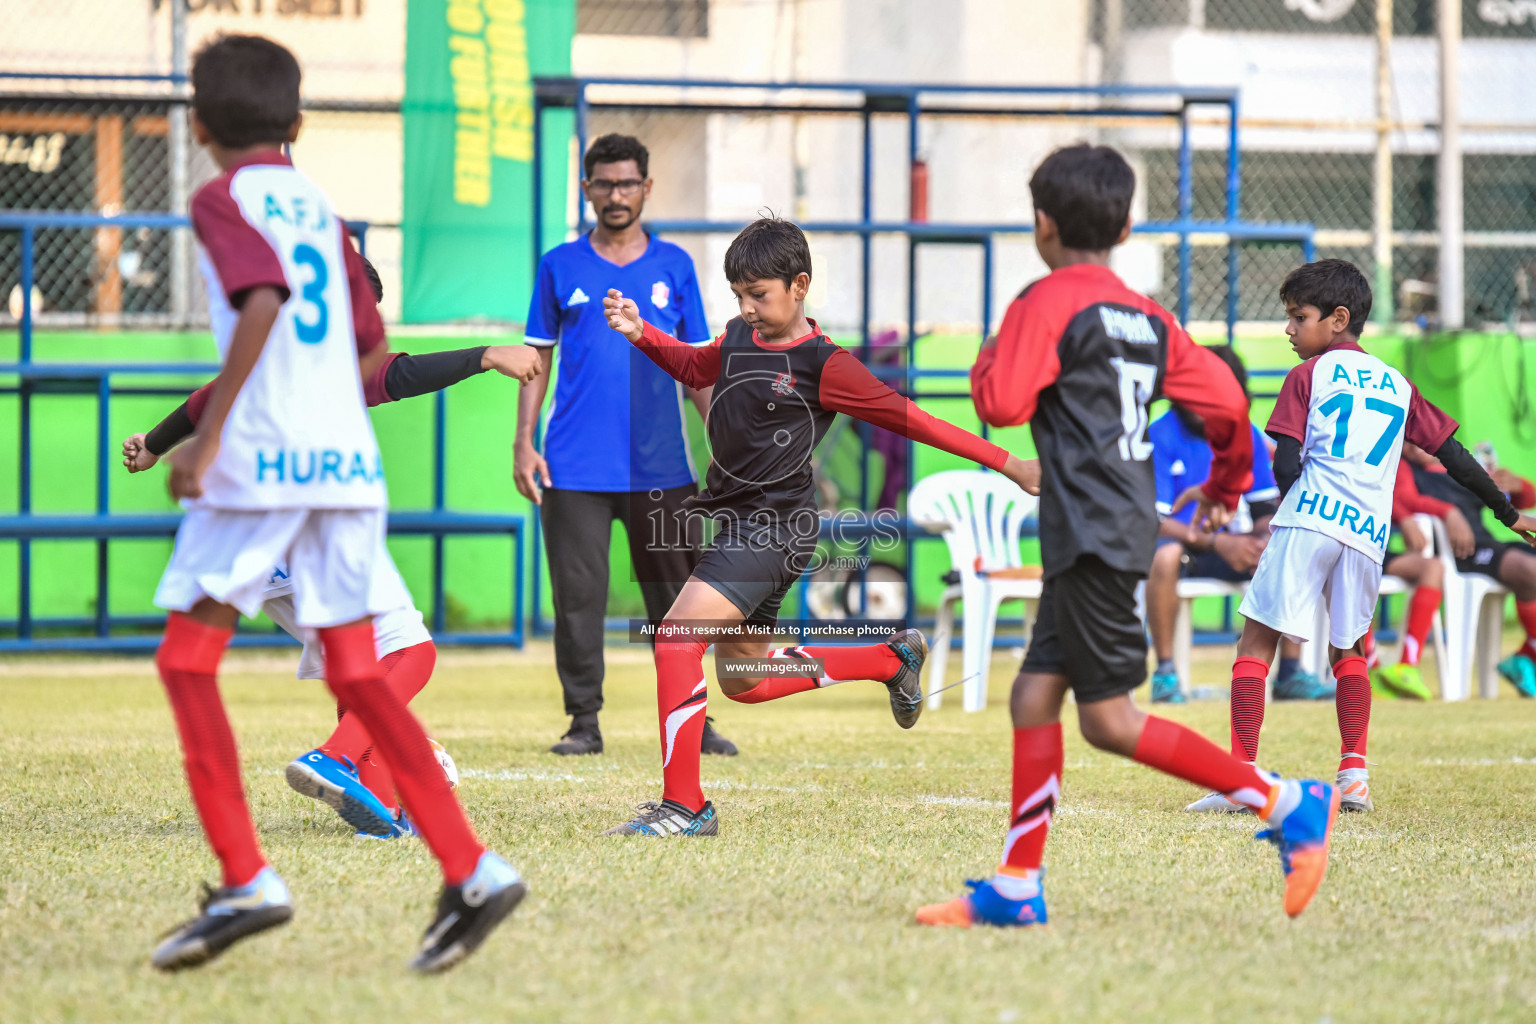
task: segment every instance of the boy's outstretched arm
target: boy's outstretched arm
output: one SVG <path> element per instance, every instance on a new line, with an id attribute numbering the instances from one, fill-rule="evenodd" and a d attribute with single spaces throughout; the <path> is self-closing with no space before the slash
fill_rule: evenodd
<path id="1" fill-rule="evenodd" d="M 1536 543 L 1536 518 L 1518 511 L 1508 497 L 1477 460 L 1455 437 L 1451 436 L 1444 441 L 1438 449 L 1432 451 L 1455 481 L 1477 496 L 1494 514 L 1500 523 L 1516 532 L 1529 542 Z"/>
<path id="2" fill-rule="evenodd" d="M 993 443 L 929 414 L 879 380 L 846 350 L 838 349 L 827 361 L 820 380 L 819 402 L 825 408 L 843 413 L 1001 472 L 1029 493 L 1038 495 L 1040 488 L 1040 468 L 1038 460 L 1022 460 Z"/>
<path id="3" fill-rule="evenodd" d="M 1210 475 L 1204 484 L 1182 495 L 1174 507 L 1177 511 L 1194 500 L 1198 504 L 1191 526 L 1215 529 L 1225 525 L 1252 484 L 1253 453 L 1248 401 L 1229 368 L 1212 352 L 1194 342 L 1184 330 L 1170 319 L 1167 361 L 1163 385 L 1163 395 L 1202 417 L 1213 456 Z M 1280 469 L 1277 459 L 1277 483 Z"/>
<path id="4" fill-rule="evenodd" d="M 699 390 L 713 385 L 718 378 L 720 367 L 719 339 L 708 345 L 690 345 L 661 331 L 641 318 L 637 304 L 611 288 L 603 300 L 605 313 L 610 327 L 628 340 L 668 374 L 689 388 Z"/>

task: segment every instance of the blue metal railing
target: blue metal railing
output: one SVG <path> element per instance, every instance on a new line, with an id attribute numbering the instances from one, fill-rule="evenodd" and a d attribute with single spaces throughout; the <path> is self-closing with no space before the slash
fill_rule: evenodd
<path id="1" fill-rule="evenodd" d="M 110 509 L 111 473 L 116 461 L 109 417 L 112 395 L 186 395 L 192 388 L 162 383 L 118 386 L 116 378 L 177 377 L 211 378 L 220 368 L 212 363 L 45 363 L 34 360 L 32 294 L 36 232 L 56 228 L 183 228 L 190 224 L 184 214 L 144 213 L 109 216 L 86 213 L 0 212 L 0 231 L 19 231 L 21 303 L 17 363 L 0 363 L 0 378 L 13 378 L 16 383 L 0 385 L 0 394 L 16 394 L 19 406 L 17 515 L 0 517 L 0 540 L 15 540 L 18 549 L 17 618 L 0 623 L 0 631 L 14 632 L 14 638 L 0 639 L 0 652 L 58 650 L 132 651 L 153 648 L 157 636 L 114 633 L 115 628 L 149 628 L 163 616 L 113 616 L 109 606 L 109 540 L 170 538 L 174 536 L 181 514 L 114 514 Z M 423 536 L 431 538 L 431 626 L 439 644 L 523 644 L 525 583 L 524 516 L 457 512 L 446 509 L 446 395 L 435 394 L 432 509 L 423 511 L 392 511 L 388 531 L 395 536 Z M 94 394 L 96 401 L 95 509 L 90 514 L 39 514 L 33 511 L 32 401 L 37 395 Z M 449 632 L 444 581 L 444 546 L 447 536 L 506 535 L 512 540 L 512 623 L 505 632 Z M 96 601 L 94 617 L 41 618 L 32 613 L 32 542 L 39 540 L 94 540 L 96 549 Z M 240 633 L 235 642 L 244 646 L 291 643 L 284 633 Z M 347 221 L 366 252 L 367 222 Z M 89 630 L 91 635 L 37 635 L 38 631 Z"/>
<path id="2" fill-rule="evenodd" d="M 899 234 L 908 238 L 906 358 L 902 367 L 872 369 L 885 380 L 900 381 L 913 399 L 969 397 L 969 391 L 918 391 L 920 379 L 968 377 L 967 371 L 917 367 L 917 247 L 927 244 L 973 244 L 982 247 L 981 320 L 984 335 L 993 323 L 994 237 L 1033 233 L 1032 223 L 944 223 L 876 220 L 873 214 L 874 163 L 871 124 L 876 115 L 898 115 L 907 119 L 907 180 L 919 156 L 919 127 L 925 117 L 1124 118 L 1176 120 L 1178 127 L 1178 216 L 1175 220 L 1137 224 L 1136 233 L 1175 236 L 1178 247 L 1179 277 L 1177 315 L 1187 321 L 1191 303 L 1193 239 L 1204 237 L 1225 239 L 1227 251 L 1227 341 L 1235 336 L 1240 284 L 1239 248 L 1247 242 L 1295 242 L 1308 262 L 1315 259 L 1314 230 L 1311 224 L 1256 224 L 1240 219 L 1241 168 L 1238 141 L 1240 99 L 1236 88 L 1120 85 L 1090 86 L 1005 86 L 823 82 L 763 82 L 615 77 L 535 78 L 531 204 L 535 265 L 544 252 L 543 113 L 550 108 L 573 109 L 579 154 L 587 151 L 589 113 L 599 110 L 658 110 L 709 113 L 805 113 L 857 116 L 862 120 L 859 220 L 813 221 L 799 225 L 807 232 L 857 235 L 861 245 L 861 352 L 867 352 L 871 340 L 872 238 L 878 234 Z M 1217 221 L 1193 218 L 1193 142 L 1190 109 L 1200 105 L 1219 105 L 1228 110 L 1225 219 Z M 734 234 L 745 225 L 741 220 L 674 219 L 646 222 L 658 234 Z M 712 90 L 746 97 L 739 103 L 710 98 L 657 99 L 658 90 Z M 870 445 L 867 427 L 859 424 L 862 445 L 859 507 L 868 510 Z M 1003 101 L 1047 97 L 1068 100 L 1115 100 L 1110 106 L 1030 106 Z M 532 629 L 537 634 L 546 631 L 539 594 L 540 580 L 535 574 Z M 639 98 L 627 99 L 612 90 L 595 100 L 588 93 L 595 86 L 650 90 Z M 578 232 L 590 230 L 585 200 L 577 190 L 575 218 Z M 977 106 L 953 102 L 958 97 L 997 97 L 998 106 Z M 801 580 L 798 603 L 802 619 L 808 612 L 807 580 Z M 913 577 L 912 544 L 904 555 L 909 594 Z M 908 467 L 915 466 L 914 443 L 908 442 Z M 1135 105 L 1132 101 L 1163 101 L 1163 105 Z M 928 536 L 918 531 L 907 538 L 917 541 Z M 815 96 L 811 102 L 786 95 Z M 539 524 L 534 523 L 536 549 Z"/>

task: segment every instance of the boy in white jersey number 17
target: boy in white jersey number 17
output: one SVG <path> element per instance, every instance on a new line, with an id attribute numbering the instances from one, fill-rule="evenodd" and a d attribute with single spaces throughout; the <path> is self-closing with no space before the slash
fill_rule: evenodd
<path id="1" fill-rule="evenodd" d="M 223 868 L 223 886 L 209 893 L 198 916 L 177 927 L 154 952 L 154 965 L 169 971 L 205 963 L 236 941 L 287 921 L 293 912 L 286 887 L 260 850 L 244 795 L 235 743 L 217 688 L 217 668 L 239 615 L 260 610 L 274 565 L 285 564 L 293 581 L 293 625 L 323 647 L 327 686 L 366 730 L 390 766 L 406 810 L 443 868 L 445 888 L 412 967 L 439 971 L 466 957 L 522 898 L 525 888 L 517 872 L 479 843 L 435 758 L 424 730 L 384 680 L 375 652 L 373 617 L 399 603 L 373 572 L 383 545 L 386 500 L 381 459 L 366 411 L 356 352 L 353 297 L 366 292 L 362 268 L 325 193 L 290 164 L 280 147 L 298 136 L 300 70 L 291 52 L 259 36 L 218 36 L 198 53 L 192 68 L 194 134 L 223 172 L 194 196 L 190 214 L 209 291 L 210 318 L 224 365 L 191 440 L 171 456 L 170 490 L 188 509 L 154 600 L 170 613 L 157 660 L 182 743 L 189 785 L 207 838 Z"/>
<path id="2" fill-rule="evenodd" d="M 1502 523 L 1531 538 L 1536 520 L 1518 513 L 1471 454 L 1453 436 L 1458 424 L 1426 400 L 1400 372 L 1363 350 L 1357 341 L 1372 304 L 1371 290 L 1360 270 L 1346 261 L 1330 259 L 1304 265 L 1287 276 L 1280 290 L 1293 349 L 1303 361 L 1288 374 L 1265 430 L 1278 444 L 1273 468 L 1284 498 L 1240 612 L 1247 618 L 1232 675 L 1231 704 L 1232 753 L 1253 762 L 1264 709 L 1266 679 L 1279 637 L 1330 643 L 1342 751 L 1338 772 L 1342 810 L 1372 810 L 1365 757 L 1372 694 L 1359 641 L 1368 630 L 1377 600 L 1390 525 L 1393 486 L 1404 439 L 1436 454 L 1456 480 L 1480 496 Z M 1190 810 L 1243 810 L 1217 793 L 1192 805 Z M 1315 635 L 1321 611 L 1326 611 L 1327 636 Z"/>

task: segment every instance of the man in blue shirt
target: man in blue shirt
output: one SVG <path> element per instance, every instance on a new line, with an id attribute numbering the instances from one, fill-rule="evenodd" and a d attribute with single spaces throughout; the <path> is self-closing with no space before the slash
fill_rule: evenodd
<path id="1" fill-rule="evenodd" d="M 583 192 L 598 218 L 593 232 L 552 249 L 540 259 L 524 342 L 542 350 L 543 374 L 519 395 L 513 474 L 520 492 L 540 507 L 554 605 L 556 665 L 572 727 L 551 750 L 558 754 L 601 753 L 603 746 L 597 717 L 602 705 L 604 622 L 608 595 L 610 535 L 615 518 L 624 525 L 649 620 L 659 621 L 675 599 L 698 557 L 698 538 L 688 533 L 681 502 L 696 493 L 696 474 L 686 437 L 683 387 L 608 327 L 601 301 L 611 287 L 637 299 L 647 320 L 678 339 L 701 344 L 711 340 L 693 263 L 685 251 L 646 232 L 639 219 L 651 188 L 646 147 L 633 137 L 611 134 L 595 139 L 584 157 Z M 532 443 L 558 345 L 559 372 L 541 454 Z M 736 747 L 705 724 L 703 752 L 735 755 Z M 708 411 L 708 389 L 687 394 L 704 416 Z"/>
<path id="2" fill-rule="evenodd" d="M 1176 404 L 1149 427 L 1155 469 L 1157 506 L 1163 520 L 1146 588 L 1148 624 L 1158 662 L 1152 677 L 1152 700 L 1161 703 L 1182 703 L 1186 699 L 1172 659 L 1174 627 L 1178 608 L 1177 585 L 1180 578 L 1212 578 L 1232 582 L 1250 581 L 1269 537 L 1268 520 L 1278 508 L 1280 493 L 1272 472 L 1268 443 L 1259 428 L 1253 425 L 1253 487 L 1245 496 L 1230 526 L 1212 535 L 1192 530 L 1188 524 L 1194 508 L 1188 507 L 1175 516 L 1170 507 L 1184 489 L 1201 484 L 1209 477 L 1212 455 L 1200 418 Z M 1275 699 L 1330 699 L 1333 692 L 1298 667 L 1299 646 L 1288 640 L 1283 642 Z M 1229 366 L 1246 393 L 1246 368 L 1229 345 L 1212 348 Z"/>

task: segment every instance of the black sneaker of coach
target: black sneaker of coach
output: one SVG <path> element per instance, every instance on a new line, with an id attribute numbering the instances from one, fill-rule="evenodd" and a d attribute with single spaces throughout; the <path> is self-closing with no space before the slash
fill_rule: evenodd
<path id="1" fill-rule="evenodd" d="M 562 736 L 561 741 L 550 748 L 551 753 L 563 756 L 601 754 L 604 748 L 603 741 L 595 714 L 580 714 L 573 717 L 570 729 Z"/>
<path id="2" fill-rule="evenodd" d="M 716 755 L 732 757 L 738 754 L 737 746 L 714 729 L 712 717 L 706 716 L 701 738 L 701 753 L 705 755 Z"/>

